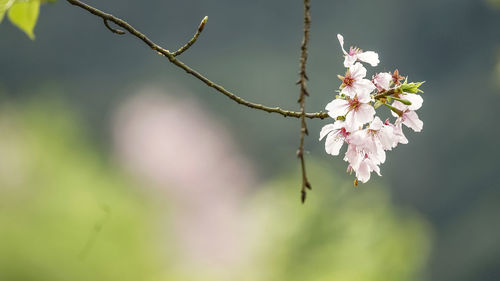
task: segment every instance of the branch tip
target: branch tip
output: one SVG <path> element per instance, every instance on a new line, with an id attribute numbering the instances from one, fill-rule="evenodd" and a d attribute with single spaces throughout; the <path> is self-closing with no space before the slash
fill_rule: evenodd
<path id="1" fill-rule="evenodd" d="M 207 22 L 208 18 L 208 16 L 205 16 L 202 20 L 198 28 L 198 32 L 202 32 Z"/>

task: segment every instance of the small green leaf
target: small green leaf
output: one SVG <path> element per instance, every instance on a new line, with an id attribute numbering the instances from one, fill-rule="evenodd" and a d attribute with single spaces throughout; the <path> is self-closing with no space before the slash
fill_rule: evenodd
<path id="1" fill-rule="evenodd" d="M 421 92 L 423 93 L 423 91 L 418 88 L 426 81 L 422 82 L 412 83 L 408 83 L 405 81 L 400 87 L 403 92 L 408 93 L 413 93 L 415 94 Z"/>
<path id="2" fill-rule="evenodd" d="M 382 104 L 383 106 L 383 102 L 379 100 L 377 100 L 374 105 L 374 108 L 376 109 L 379 108 Z"/>
<path id="3" fill-rule="evenodd" d="M 22 30 L 33 40 L 35 36 L 34 35 L 33 31 L 36 24 L 39 12 L 40 4 L 40 0 L 29 0 L 27 1 L 16 1 L 11 7 L 8 12 L 8 16 L 11 22 Z"/>
<path id="4" fill-rule="evenodd" d="M 15 1 L 16 0 L 0 0 L 0 23 L 1 23 L 4 17 L 5 13 L 12 5 Z"/>
<path id="5" fill-rule="evenodd" d="M 403 99 L 396 97 L 392 97 L 393 99 L 398 101 L 406 105 L 410 105 L 412 104 L 409 100 Z"/>

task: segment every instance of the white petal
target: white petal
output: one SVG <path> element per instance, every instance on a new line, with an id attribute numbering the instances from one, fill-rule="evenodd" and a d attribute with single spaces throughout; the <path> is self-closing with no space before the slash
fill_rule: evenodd
<path id="1" fill-rule="evenodd" d="M 369 140 L 368 135 L 366 129 L 362 130 L 356 131 L 350 134 L 347 138 L 348 142 L 354 145 L 359 147 L 363 147 L 366 146 L 366 142 Z"/>
<path id="2" fill-rule="evenodd" d="M 419 132 L 421 131 L 423 127 L 423 123 L 418 117 L 417 113 L 414 111 L 408 111 L 403 114 L 403 124 L 404 124 L 415 131 L 415 132 Z"/>
<path id="3" fill-rule="evenodd" d="M 383 123 L 378 116 L 375 116 L 369 127 L 369 128 L 373 130 L 377 130 L 377 131 L 381 129 L 383 127 Z"/>
<path id="4" fill-rule="evenodd" d="M 357 56 L 358 60 L 368 63 L 372 66 L 376 66 L 378 65 L 380 61 L 379 60 L 378 54 L 372 51 L 366 51 L 368 52 L 363 52 L 358 54 Z"/>
<path id="5" fill-rule="evenodd" d="M 409 141 L 408 140 L 402 131 L 400 132 L 402 133 L 398 134 L 398 142 L 404 144 L 408 144 Z"/>
<path id="6" fill-rule="evenodd" d="M 360 124 L 357 124 L 356 120 L 354 117 L 354 113 L 353 111 L 349 111 L 346 116 L 345 119 L 346 129 L 350 132 L 355 131 L 359 129 Z"/>
<path id="7" fill-rule="evenodd" d="M 335 128 L 334 124 L 332 123 L 333 124 L 328 124 L 324 126 L 323 127 L 320 132 L 320 136 L 319 141 L 321 141 L 326 135 L 331 133 Z"/>
<path id="8" fill-rule="evenodd" d="M 411 105 L 408 106 L 408 109 L 413 110 L 417 110 L 421 107 L 423 103 L 423 98 L 420 96 L 421 95 L 408 93 L 408 94 L 403 95 L 402 98 L 407 100 L 411 102 Z"/>
<path id="9" fill-rule="evenodd" d="M 374 163 L 384 163 L 386 159 L 386 155 L 385 151 L 382 146 L 383 145 L 378 142 L 376 143 L 376 147 L 374 155 L 372 156 Z"/>
<path id="10" fill-rule="evenodd" d="M 380 168 L 374 163 L 371 161 L 369 161 L 368 164 L 370 168 L 371 171 L 375 171 L 378 175 L 379 176 L 381 176 L 380 172 Z"/>
<path id="11" fill-rule="evenodd" d="M 380 73 L 376 74 L 374 78 L 374 82 L 379 89 L 384 90 L 388 90 L 390 85 L 390 83 L 392 80 L 392 76 L 390 73 L 384 72 L 385 73 Z"/>
<path id="12" fill-rule="evenodd" d="M 358 180 L 364 183 L 366 183 L 370 178 L 370 168 L 368 164 L 365 160 L 363 160 L 356 171 L 356 176 Z"/>
<path id="13" fill-rule="evenodd" d="M 348 111 L 349 105 L 348 101 L 341 99 L 336 99 L 331 102 L 327 104 L 325 108 L 328 112 L 329 116 L 335 119 L 336 117 L 340 116 L 344 116 Z"/>
<path id="14" fill-rule="evenodd" d="M 367 72 L 366 68 L 364 68 L 362 64 L 358 62 L 359 63 L 355 63 L 352 67 L 350 67 L 349 71 L 351 75 L 351 77 L 355 80 L 361 79 L 365 77 Z"/>
<path id="15" fill-rule="evenodd" d="M 391 150 L 395 141 L 396 141 L 397 135 L 395 135 L 394 130 L 392 127 L 384 125 L 378 134 L 380 142 L 385 150 Z"/>
<path id="16" fill-rule="evenodd" d="M 340 93 L 350 97 L 350 98 L 354 98 L 356 94 L 356 89 L 352 86 L 347 86 L 343 88 Z"/>
<path id="17" fill-rule="evenodd" d="M 395 123 L 394 125 L 390 124 L 388 125 L 391 126 L 393 128 L 394 136 L 395 136 L 393 145 L 391 146 L 396 147 L 398 143 L 406 144 L 408 143 L 408 139 L 405 136 L 402 129 L 402 119 L 400 118 L 398 118 Z"/>
<path id="18" fill-rule="evenodd" d="M 362 91 L 361 92 L 357 92 L 356 95 L 359 102 L 362 103 L 366 104 L 370 102 L 371 100 L 372 99 L 370 93 L 372 92 Z"/>
<path id="19" fill-rule="evenodd" d="M 405 136 L 403 132 L 402 127 L 401 125 L 394 127 L 395 135 L 397 135 L 398 139 L 398 142 L 403 144 L 407 144 L 409 142 L 407 138 Z"/>
<path id="20" fill-rule="evenodd" d="M 338 120 L 336 120 L 333 125 L 333 128 L 337 130 L 343 128 L 345 126 L 344 121 Z"/>
<path id="21" fill-rule="evenodd" d="M 375 110 L 371 105 L 367 104 L 361 104 L 354 113 L 355 122 L 359 123 L 359 125 L 363 125 L 364 124 L 372 121 L 376 112 L 375 111 Z"/>
<path id="22" fill-rule="evenodd" d="M 357 56 L 356 55 L 352 55 L 352 56 L 348 54 L 345 54 L 344 65 L 347 69 L 348 68 L 352 67 L 355 62 L 356 62 L 357 58 Z"/>
<path id="23" fill-rule="evenodd" d="M 344 39 L 342 35 L 341 34 L 337 34 L 337 37 L 342 49 L 343 53 L 346 54 L 347 54 L 347 53 L 344 48 Z"/>
<path id="24" fill-rule="evenodd" d="M 376 87 L 370 80 L 366 79 L 358 79 L 360 80 L 355 80 L 353 83 L 353 85 L 358 93 L 365 93 L 369 95 Z"/>
<path id="25" fill-rule="evenodd" d="M 333 134 L 329 134 L 325 142 L 325 150 L 328 154 L 335 155 L 333 156 L 339 155 L 340 150 L 344 142 L 344 138 L 337 136 L 339 135 Z"/>
<path id="26" fill-rule="evenodd" d="M 357 150 L 356 146 L 352 144 L 349 144 L 348 147 L 347 151 L 346 151 L 344 160 L 349 162 L 349 163 L 353 170 L 357 170 L 362 160 L 363 155 L 360 154 Z"/>

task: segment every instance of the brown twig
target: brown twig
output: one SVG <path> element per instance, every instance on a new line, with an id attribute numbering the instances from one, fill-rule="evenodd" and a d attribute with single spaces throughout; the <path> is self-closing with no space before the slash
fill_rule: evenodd
<path id="1" fill-rule="evenodd" d="M 206 15 L 201 22 L 196 32 L 192 38 L 183 46 L 173 53 L 174 56 L 178 56 L 191 47 L 196 41 L 203 30 L 208 18 Z"/>
<path id="2" fill-rule="evenodd" d="M 310 95 L 307 90 L 306 85 L 308 78 L 306 72 L 306 65 L 308 53 L 307 52 L 307 47 L 309 39 L 310 21 L 311 23 L 310 14 L 310 0 L 304 0 L 304 33 L 302 42 L 301 47 L 300 66 L 299 79 L 297 83 L 300 85 L 300 93 L 298 101 L 300 105 L 300 119 L 301 123 L 300 138 L 300 142 L 297 154 L 300 160 L 301 165 L 302 177 L 301 200 L 303 204 L 306 199 L 306 189 L 312 189 L 307 177 L 304 156 L 304 143 L 305 135 L 308 135 L 307 125 L 305 120 L 306 116 L 305 109 L 305 97 Z"/>
<path id="3" fill-rule="evenodd" d="M 101 11 L 78 0 L 67 0 L 67 2 L 75 6 L 77 6 L 103 19 L 105 23 L 112 22 L 125 30 L 145 43 L 153 50 L 159 54 L 166 57 L 169 61 L 186 72 L 204 83 L 208 86 L 223 94 L 232 100 L 242 105 L 255 109 L 261 110 L 270 113 L 277 113 L 285 117 L 306 118 L 317 118 L 324 119 L 328 117 L 327 112 L 318 112 L 308 113 L 285 110 L 278 107 L 270 107 L 255 103 L 250 102 L 242 98 L 227 90 L 222 86 L 213 82 L 195 70 L 185 64 L 176 58 L 176 52 L 172 52 L 159 46 L 142 33 L 137 30 L 125 21 L 110 14 Z M 186 48 L 181 53 L 190 47 L 196 40 L 191 39 L 192 43 Z M 108 23 L 107 27 L 115 33 L 116 29 L 110 28 Z M 183 48 L 182 46 L 177 52 Z M 189 44 L 188 42 L 185 46 Z M 203 21 L 202 24 L 204 26 Z"/>

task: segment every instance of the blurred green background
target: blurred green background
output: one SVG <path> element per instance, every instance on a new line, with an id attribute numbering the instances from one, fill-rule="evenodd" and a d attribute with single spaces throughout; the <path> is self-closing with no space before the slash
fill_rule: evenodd
<path id="1" fill-rule="evenodd" d="M 243 108 L 177 69 L 133 37 L 112 35 L 96 17 L 63 1 L 43 5 L 33 41 L 5 20 L 0 26 L 0 244 L 0 280 L 454 280 L 500 280 L 500 206 L 498 105 L 500 101 L 500 1 L 491 0 L 448 0 L 436 1 L 385 0 L 313 1 L 309 64 L 309 86 L 308 111 L 320 111 L 334 96 L 343 60 L 335 35 L 342 32 L 348 44 L 379 52 L 381 63 L 376 71 L 398 70 L 412 81 L 424 81 L 424 105 L 418 114 L 425 124 L 421 134 L 404 131 L 411 142 L 388 153 L 387 162 L 381 166 L 383 177 L 373 177 L 369 183 L 354 188 L 341 157 L 330 158 L 317 138 L 320 128 L 329 121 L 310 120 L 310 137 L 306 138 L 307 159 L 313 189 L 305 205 L 299 204 L 299 164 L 294 154 L 298 144 L 299 121 Z M 296 109 L 299 46 L 302 35 L 302 1 L 231 1 L 124 1 L 87 1 L 94 6 L 123 18 L 164 47 L 175 50 L 191 37 L 201 19 L 208 14 L 208 23 L 197 43 L 180 59 L 250 101 Z"/>

